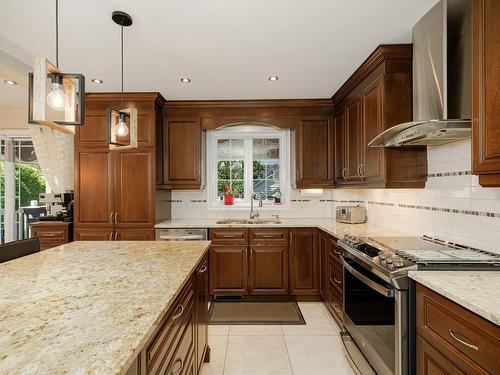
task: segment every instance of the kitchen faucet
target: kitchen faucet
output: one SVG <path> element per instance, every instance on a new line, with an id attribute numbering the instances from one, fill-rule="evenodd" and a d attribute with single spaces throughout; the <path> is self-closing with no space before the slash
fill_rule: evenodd
<path id="1" fill-rule="evenodd" d="M 255 192 L 254 191 L 251 195 L 251 197 L 250 202 L 251 200 L 250 219 L 252 220 L 255 218 L 259 217 L 259 213 L 257 209 L 254 213 L 254 208 L 253 203 L 254 199 L 259 201 L 259 207 L 263 207 L 263 200 L 260 194 Z"/>

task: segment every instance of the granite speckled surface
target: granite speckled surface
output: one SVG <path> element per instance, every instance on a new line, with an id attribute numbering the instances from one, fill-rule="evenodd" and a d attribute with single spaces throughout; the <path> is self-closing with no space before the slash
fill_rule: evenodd
<path id="1" fill-rule="evenodd" d="M 403 236 L 408 234 L 398 231 L 368 223 L 360 224 L 350 224 L 338 223 L 333 219 L 292 219 L 280 218 L 280 224 L 218 224 L 216 219 L 177 219 L 167 220 L 156 224 L 155 228 L 159 229 L 170 228 L 226 228 L 251 227 L 260 228 L 267 227 L 271 228 L 282 227 L 316 227 L 336 237 L 343 237 L 344 234 L 351 234 L 359 236 L 377 235 L 378 236 Z"/>
<path id="2" fill-rule="evenodd" d="M 409 275 L 412 279 L 442 295 L 477 314 L 482 317 L 500 326 L 500 271 L 411 271 Z"/>
<path id="3" fill-rule="evenodd" d="M 209 241 L 178 242 L 126 241 L 120 242 L 75 242 L 12 261 L 0 264 L 0 374 L 118 374 L 126 371 L 151 335 L 208 248 Z"/>

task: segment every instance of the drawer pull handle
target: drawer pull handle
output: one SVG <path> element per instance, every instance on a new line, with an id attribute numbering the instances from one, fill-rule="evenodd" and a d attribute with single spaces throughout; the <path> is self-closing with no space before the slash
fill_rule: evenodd
<path id="1" fill-rule="evenodd" d="M 54 233 L 43 233 L 42 232 L 41 237 L 53 237 L 57 235 Z"/>
<path id="2" fill-rule="evenodd" d="M 238 236 L 236 235 L 222 235 L 223 238 L 235 238 Z"/>
<path id="3" fill-rule="evenodd" d="M 341 254 L 341 252 L 339 251 L 334 251 L 336 250 L 332 251 L 335 253 L 333 254 L 340 256 Z"/>
<path id="4" fill-rule="evenodd" d="M 183 360 L 181 359 L 176 359 L 172 367 L 171 373 L 172 375 L 176 375 L 180 374 L 183 367 Z M 180 367 L 176 370 L 174 370 L 176 366 Z"/>
<path id="5" fill-rule="evenodd" d="M 338 313 L 340 314 L 342 312 L 339 305 L 338 304 L 334 304 L 333 306 L 334 308 L 337 312 Z"/>
<path id="6" fill-rule="evenodd" d="M 334 279 L 333 279 L 335 283 L 339 284 L 339 285 L 343 283 L 341 281 L 334 277 Z"/>
<path id="7" fill-rule="evenodd" d="M 274 238 L 278 236 L 275 235 L 269 234 L 271 235 L 261 235 L 262 238 Z"/>
<path id="8" fill-rule="evenodd" d="M 182 314 L 184 310 L 184 309 L 183 305 L 179 305 L 178 309 L 179 311 L 179 312 L 172 316 L 172 321 L 174 321 L 179 318 Z"/>
<path id="9" fill-rule="evenodd" d="M 477 351 L 480 349 L 475 345 L 474 345 L 462 340 L 455 335 L 451 329 L 449 329 L 449 333 L 451 337 L 460 343 L 473 350 Z"/>
<path id="10" fill-rule="evenodd" d="M 200 274 L 206 272 L 208 268 L 207 265 L 203 265 L 200 269 L 198 273 Z"/>

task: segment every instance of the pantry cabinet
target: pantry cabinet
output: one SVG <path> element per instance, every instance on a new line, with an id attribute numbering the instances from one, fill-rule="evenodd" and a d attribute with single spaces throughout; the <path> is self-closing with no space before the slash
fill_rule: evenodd
<path id="1" fill-rule="evenodd" d="M 376 136 L 385 130 L 395 125 L 412 120 L 412 46 L 406 45 L 382 45 L 377 48 L 339 90 L 334 95 L 332 99 L 335 107 L 334 123 L 335 127 L 335 180 L 338 187 L 371 188 L 423 188 L 427 177 L 427 148 L 422 146 L 399 148 L 369 148 L 368 143 Z"/>
<path id="2" fill-rule="evenodd" d="M 157 163 L 156 159 L 155 138 L 156 127 L 164 99 L 156 93 L 125 94 L 124 105 L 136 107 L 138 111 L 138 148 L 119 151 L 110 151 L 106 139 L 106 107 L 120 108 L 120 94 L 93 93 L 86 96 L 86 105 L 90 114 L 84 126 L 77 128 L 75 136 L 75 201 L 74 220 L 76 240 L 154 240 L 153 231 L 156 217 L 155 202 L 155 179 Z"/>
<path id="3" fill-rule="evenodd" d="M 493 0 L 473 0 L 472 21 L 472 147 L 472 165 L 473 173 L 479 176 L 479 184 L 485 187 L 500 187 L 500 108 L 499 104 L 500 86 L 500 2 Z"/>

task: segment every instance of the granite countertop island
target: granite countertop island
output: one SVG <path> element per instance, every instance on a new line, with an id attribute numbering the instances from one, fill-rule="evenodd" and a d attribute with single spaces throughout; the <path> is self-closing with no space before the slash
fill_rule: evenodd
<path id="1" fill-rule="evenodd" d="M 0 271 L 0 373 L 47 374 L 117 374 L 126 372 L 161 320 L 208 249 L 209 241 L 177 242 L 130 241 L 126 242 L 75 242 L 1 264 Z"/>
<path id="2" fill-rule="evenodd" d="M 500 271 L 411 271 L 409 274 L 410 278 L 464 307 L 482 317 L 500 326 L 500 300 L 499 296 L 500 284 Z"/>
<path id="3" fill-rule="evenodd" d="M 347 224 L 335 222 L 335 219 L 309 219 L 287 218 L 280 218 L 278 224 L 274 223 L 254 224 L 226 224 L 217 223 L 217 221 L 222 219 L 206 218 L 193 219 L 175 219 L 167 220 L 157 223 L 155 229 L 180 228 L 236 228 L 240 227 L 257 228 L 261 228 L 265 227 L 274 228 L 314 227 L 324 231 L 335 237 L 340 238 L 347 234 L 359 236 L 408 236 L 408 234 L 399 231 L 369 223 L 357 224 Z"/>

